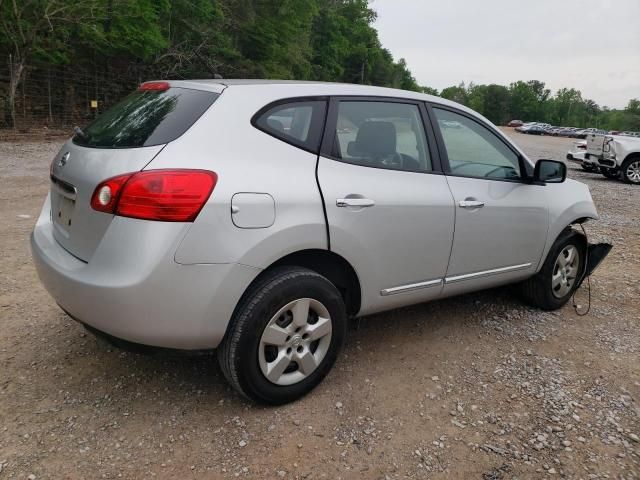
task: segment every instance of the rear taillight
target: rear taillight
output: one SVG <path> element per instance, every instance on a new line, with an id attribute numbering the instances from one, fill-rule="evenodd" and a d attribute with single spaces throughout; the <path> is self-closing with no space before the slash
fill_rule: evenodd
<path id="1" fill-rule="evenodd" d="M 214 172 L 202 170 L 188 170 L 152 170 L 122 175 L 108 179 L 97 186 L 92 196 L 91 203 L 92 208 L 98 211 L 128 217 L 150 220 L 180 222 L 189 222 L 194 220 L 208 199 L 217 181 L 217 176 Z"/>
<path id="2" fill-rule="evenodd" d="M 91 198 L 91 207 L 95 210 L 107 213 L 115 213 L 115 209 L 118 197 L 120 195 L 122 187 L 133 174 L 130 173 L 111 178 L 106 180 L 97 186 Z"/>

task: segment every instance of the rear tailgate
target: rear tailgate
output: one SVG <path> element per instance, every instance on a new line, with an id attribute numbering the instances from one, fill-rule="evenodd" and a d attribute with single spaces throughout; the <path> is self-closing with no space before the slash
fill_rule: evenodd
<path id="1" fill-rule="evenodd" d="M 75 137 L 67 142 L 55 158 L 51 167 L 51 217 L 55 239 L 66 250 L 81 260 L 88 262 L 103 237 L 113 218 L 113 214 L 96 211 L 91 206 L 91 197 L 98 184 L 111 177 L 140 171 L 159 154 L 166 145 L 186 132 L 215 101 L 220 93 L 194 88 L 174 87 L 167 82 L 147 82 L 138 90 L 101 115 L 83 131 L 78 129 Z M 180 167 L 180 158 L 174 158 L 176 168 Z M 128 240 L 123 238 L 123 245 Z"/>
<path id="2" fill-rule="evenodd" d="M 603 153 L 603 148 L 604 144 L 605 136 L 600 134 L 588 134 L 586 138 L 587 146 L 586 153 L 590 155 L 590 156 L 601 157 Z"/>
<path id="3" fill-rule="evenodd" d="M 125 173 L 139 171 L 153 159 L 165 145 L 126 149 L 101 149 L 81 147 L 69 140 L 54 159 L 51 170 L 51 212 L 54 238 L 68 251 L 81 260 L 88 261 L 112 220 L 114 215 L 97 212 L 91 208 L 90 201 L 94 190 L 99 183 L 108 178 Z"/>

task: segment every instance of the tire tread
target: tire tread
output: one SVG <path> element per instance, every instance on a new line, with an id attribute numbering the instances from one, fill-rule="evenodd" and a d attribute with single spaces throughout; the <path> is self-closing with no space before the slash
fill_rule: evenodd
<path id="1" fill-rule="evenodd" d="M 549 311 L 555 310 L 562 307 L 567 301 L 560 302 L 553 297 L 546 284 L 550 275 L 550 271 L 553 267 L 549 262 L 554 262 L 558 253 L 559 247 L 572 238 L 577 238 L 581 255 L 580 271 L 584 271 L 584 264 L 586 240 L 583 235 L 568 226 L 558 237 L 550 249 L 542 267 L 537 274 L 522 282 L 518 286 L 519 293 L 525 302 L 535 307 Z"/>
<path id="2" fill-rule="evenodd" d="M 224 375 L 227 380 L 235 390 L 248 400 L 252 400 L 252 396 L 244 390 L 239 379 L 237 367 L 234 361 L 237 357 L 238 345 L 245 330 L 250 322 L 250 316 L 252 312 L 272 290 L 278 287 L 282 283 L 306 277 L 313 277 L 328 281 L 324 277 L 313 271 L 302 267 L 282 266 L 266 272 L 249 287 L 242 297 L 235 310 L 231 320 L 227 328 L 227 332 L 217 352 L 219 364 Z"/>

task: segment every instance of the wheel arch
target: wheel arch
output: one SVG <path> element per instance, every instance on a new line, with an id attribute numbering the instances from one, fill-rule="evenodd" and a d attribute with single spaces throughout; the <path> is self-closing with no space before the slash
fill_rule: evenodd
<path id="1" fill-rule="evenodd" d="M 621 165 L 628 160 L 634 158 L 640 158 L 640 152 L 637 152 L 635 151 L 628 154 L 621 163 L 620 165 Z"/>
<path id="2" fill-rule="evenodd" d="M 573 225 L 580 225 L 590 220 L 598 218 L 597 214 L 595 213 L 590 215 L 574 216 L 576 217 L 569 220 L 564 219 L 550 226 L 548 236 L 543 253 L 536 269 L 536 272 L 540 271 L 548 255 L 551 248 L 558 238 L 568 230 L 573 230 L 578 232 L 584 239 L 584 246 L 586 249 L 587 243 L 586 239 L 582 233 L 572 228 Z"/>
<path id="3" fill-rule="evenodd" d="M 572 180 L 567 180 L 566 182 L 554 185 L 548 184 L 548 196 L 549 220 L 546 243 L 536 269 L 536 273 L 540 270 L 552 246 L 556 240 L 565 230 L 573 225 L 581 224 L 590 219 L 598 219 L 598 214 L 588 188 L 585 184 Z"/>
<path id="4" fill-rule="evenodd" d="M 349 316 L 355 316 L 360 310 L 362 297 L 360 280 L 353 266 L 342 256 L 329 250 L 317 249 L 305 249 L 290 253 L 274 261 L 261 272 L 246 289 L 247 290 L 266 273 L 277 267 L 286 266 L 294 266 L 307 268 L 325 277 L 336 286 L 342 295 Z"/>

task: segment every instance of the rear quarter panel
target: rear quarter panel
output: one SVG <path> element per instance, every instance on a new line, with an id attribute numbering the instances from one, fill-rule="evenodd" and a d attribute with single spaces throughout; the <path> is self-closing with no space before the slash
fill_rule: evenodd
<path id="1" fill-rule="evenodd" d="M 268 88 L 245 86 L 227 88 L 216 102 L 186 134 L 167 146 L 146 169 L 175 168 L 192 168 L 213 170 L 218 174 L 218 182 L 207 203 L 185 236 L 175 255 L 175 260 L 181 264 L 212 263 L 238 263 L 263 268 L 291 252 L 309 248 L 327 248 L 327 235 L 321 199 L 315 176 L 317 156 L 281 141 L 253 127 L 250 122 L 253 115 L 266 104 L 286 96 L 286 91 L 276 95 Z M 232 222 L 231 209 L 232 196 L 240 192 L 266 193 L 273 197 L 275 205 L 275 221 L 268 228 L 239 228 Z"/>

